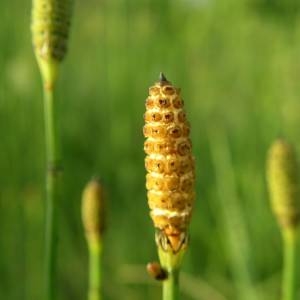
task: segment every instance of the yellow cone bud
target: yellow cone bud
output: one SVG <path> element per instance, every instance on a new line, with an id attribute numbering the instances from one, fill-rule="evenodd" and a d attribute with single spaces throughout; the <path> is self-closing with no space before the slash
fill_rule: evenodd
<path id="1" fill-rule="evenodd" d="M 99 181 L 94 179 L 88 183 L 83 192 L 82 199 L 82 219 L 85 232 L 88 241 L 93 241 L 101 239 L 103 233 L 104 227 L 104 204 L 103 189 Z"/>
<path id="2" fill-rule="evenodd" d="M 33 44 L 36 56 L 41 69 L 42 74 L 47 83 L 56 80 L 58 63 L 64 58 L 67 50 L 67 44 L 69 33 L 70 22 L 72 11 L 73 0 L 32 0 L 33 5 L 32 10 L 32 22 L 31 27 Z"/>
<path id="3" fill-rule="evenodd" d="M 146 107 L 144 133 L 146 140 L 144 144 L 144 149 L 147 155 L 145 159 L 145 166 L 147 171 L 146 182 L 148 201 L 151 212 L 150 214 L 155 226 L 158 230 L 158 241 L 165 250 L 170 245 L 174 252 L 178 251 L 186 240 L 186 232 L 190 219 L 195 196 L 194 185 L 195 181 L 194 160 L 191 150 L 191 141 L 189 138 L 190 126 L 187 120 L 183 107 L 183 101 L 180 95 L 180 90 L 176 88 L 162 75 L 159 81 L 149 89 L 149 96 L 146 101 Z"/>
<path id="4" fill-rule="evenodd" d="M 300 210 L 299 190 L 297 168 L 297 161 L 295 152 L 292 146 L 282 139 L 279 139 L 274 142 L 269 151 L 267 166 L 267 177 L 269 188 L 272 209 L 278 220 L 279 224 L 283 227 L 295 227 L 299 224 Z"/>

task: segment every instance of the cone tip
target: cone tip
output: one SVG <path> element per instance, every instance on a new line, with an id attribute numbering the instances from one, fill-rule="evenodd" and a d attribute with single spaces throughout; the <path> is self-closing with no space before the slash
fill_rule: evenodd
<path id="1" fill-rule="evenodd" d="M 159 81 L 162 82 L 167 82 L 168 81 L 164 74 L 162 73 L 164 72 L 160 72 L 159 77 Z"/>

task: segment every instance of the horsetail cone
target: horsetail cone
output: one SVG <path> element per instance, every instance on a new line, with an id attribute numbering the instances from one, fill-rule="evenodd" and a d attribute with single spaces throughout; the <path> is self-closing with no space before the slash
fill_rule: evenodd
<path id="1" fill-rule="evenodd" d="M 149 96 L 146 101 L 145 125 L 143 130 L 146 140 L 144 144 L 144 149 L 146 153 L 145 166 L 147 171 L 146 180 L 148 203 L 151 211 L 150 215 L 157 230 L 157 242 L 165 251 L 171 247 L 172 252 L 178 252 L 185 243 L 187 239 L 187 229 L 191 216 L 193 204 L 195 198 L 194 185 L 195 181 L 194 160 L 191 150 L 192 144 L 189 138 L 190 126 L 187 120 L 183 107 L 183 101 L 180 95 L 180 89 L 175 88 L 161 73 L 160 79 L 156 84 L 149 89 Z"/>
<path id="2" fill-rule="evenodd" d="M 43 77 L 47 80 L 57 76 L 57 69 L 59 62 L 63 60 L 67 50 L 67 45 L 69 33 L 70 22 L 72 11 L 72 6 L 73 0 L 32 0 L 33 7 L 32 8 L 32 25 L 31 23 L 32 39 L 34 48 L 37 59 L 40 66 Z"/>
<path id="3" fill-rule="evenodd" d="M 92 179 L 86 186 L 83 192 L 82 199 L 82 219 L 85 232 L 88 242 L 99 241 L 103 235 L 104 227 L 104 203 L 103 188 L 98 179 Z"/>
<path id="4" fill-rule="evenodd" d="M 300 219 L 300 207 L 299 190 L 297 168 L 297 161 L 295 152 L 293 147 L 284 140 L 283 139 L 279 139 L 274 142 L 269 151 L 267 167 L 267 176 L 271 201 L 272 210 L 277 217 L 279 224 L 284 228 L 292 228 L 297 227 Z"/>

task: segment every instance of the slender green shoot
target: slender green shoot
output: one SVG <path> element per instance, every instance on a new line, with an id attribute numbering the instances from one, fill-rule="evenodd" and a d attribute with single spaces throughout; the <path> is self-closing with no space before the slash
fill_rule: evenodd
<path id="1" fill-rule="evenodd" d="M 170 269 L 168 272 L 168 277 L 167 279 L 163 281 L 163 300 L 178 300 L 179 298 L 179 271 L 178 269 L 172 270 L 174 269 Z"/>
<path id="2" fill-rule="evenodd" d="M 83 192 L 82 199 L 82 217 L 83 225 L 88 246 L 89 256 L 89 279 L 88 300 L 101 300 L 102 298 L 101 288 L 102 278 L 101 268 L 102 248 L 102 241 L 105 224 L 104 219 L 105 216 L 103 188 L 99 180 L 95 178 L 90 181 L 86 186 Z"/>
<path id="3" fill-rule="evenodd" d="M 218 194 L 219 202 L 218 202 L 220 214 L 218 220 L 224 231 L 224 241 L 229 251 L 230 266 L 236 286 L 237 299 L 253 300 L 257 300 L 261 298 L 253 282 L 253 267 L 250 242 L 246 224 L 243 215 L 244 215 L 237 192 L 236 176 L 228 139 L 226 132 L 220 128 L 210 133 L 210 145 L 216 176 L 216 190 Z"/>
<path id="4" fill-rule="evenodd" d="M 46 153 L 47 159 L 46 188 L 46 212 L 45 221 L 46 225 L 45 230 L 45 299 L 50 300 L 56 299 L 55 298 L 56 249 L 57 245 L 57 206 L 60 197 L 59 184 L 61 167 L 60 162 L 60 158 L 57 143 L 57 130 L 54 103 L 54 95 L 53 84 L 51 86 L 44 84 L 44 108 L 45 130 Z"/>
<path id="5" fill-rule="evenodd" d="M 96 241 L 89 243 L 89 283 L 88 300 L 100 300 L 102 299 L 101 294 L 101 281 L 102 283 L 101 276 L 101 257 L 102 251 L 101 242 L 99 241 Z"/>
<path id="6" fill-rule="evenodd" d="M 297 289 L 298 276 L 297 271 L 298 266 L 297 255 L 297 243 L 298 245 L 297 228 L 285 228 L 282 232 L 283 237 L 284 251 L 284 258 L 283 281 L 283 285 L 282 287 L 283 291 L 283 295 L 282 300 L 295 300 L 297 299 L 296 295 Z"/>
<path id="7" fill-rule="evenodd" d="M 56 251 L 58 227 L 57 220 L 57 206 L 61 198 L 59 185 L 61 168 L 60 163 L 60 157 L 58 147 L 58 134 L 57 130 L 54 95 L 54 89 L 58 74 L 58 70 L 61 62 L 66 54 L 72 8 L 72 0 L 32 0 L 32 16 L 31 25 L 32 39 L 34 50 L 39 67 L 44 87 L 44 111 L 47 170 L 46 177 L 46 212 L 45 221 L 46 225 L 45 240 L 45 300 L 55 300 L 55 295 Z"/>

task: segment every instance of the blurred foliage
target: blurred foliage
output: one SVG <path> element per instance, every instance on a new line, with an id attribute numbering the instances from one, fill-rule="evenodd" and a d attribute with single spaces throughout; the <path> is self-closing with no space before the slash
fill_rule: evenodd
<path id="1" fill-rule="evenodd" d="M 93 175 L 98 174 L 106 185 L 108 208 L 108 218 L 104 254 L 104 287 L 105 299 L 159 299 L 160 287 L 147 278 L 144 266 L 148 261 L 156 259 L 153 228 L 149 217 L 146 196 L 142 129 L 144 105 L 148 87 L 156 80 L 159 72 L 164 71 L 168 79 L 181 88 L 192 127 L 193 148 L 197 165 L 197 202 L 191 226 L 191 244 L 184 261 L 182 283 L 183 299 L 219 300 L 278 299 L 280 284 L 281 256 L 281 238 L 275 221 L 270 211 L 265 182 L 265 159 L 268 146 L 277 135 L 284 135 L 299 148 L 300 74 L 300 25 L 298 1 L 256 0 L 101 0 L 76 1 L 69 52 L 61 73 L 57 95 L 61 128 L 61 146 L 64 158 L 64 198 L 60 205 L 59 275 L 58 284 L 60 299 L 85 299 L 87 284 L 87 251 L 80 218 L 80 200 L 83 187 Z M 41 81 L 33 54 L 29 27 L 31 2 L 11 0 L 0 3 L 0 137 L 0 224 L 1 232 L 0 255 L 0 298 L 14 300 L 41 299 L 43 246 L 44 166 L 43 112 Z"/>
<path id="2" fill-rule="evenodd" d="M 286 19 L 284 20 L 289 20 L 293 19 L 298 16 L 300 7 L 300 5 L 299 1 L 295 0 L 283 0 L 285 1 L 279 0 L 254 0 L 256 6 L 262 11 L 266 13 L 276 15 L 277 18 Z M 250 4 L 253 1 L 249 0 Z"/>

